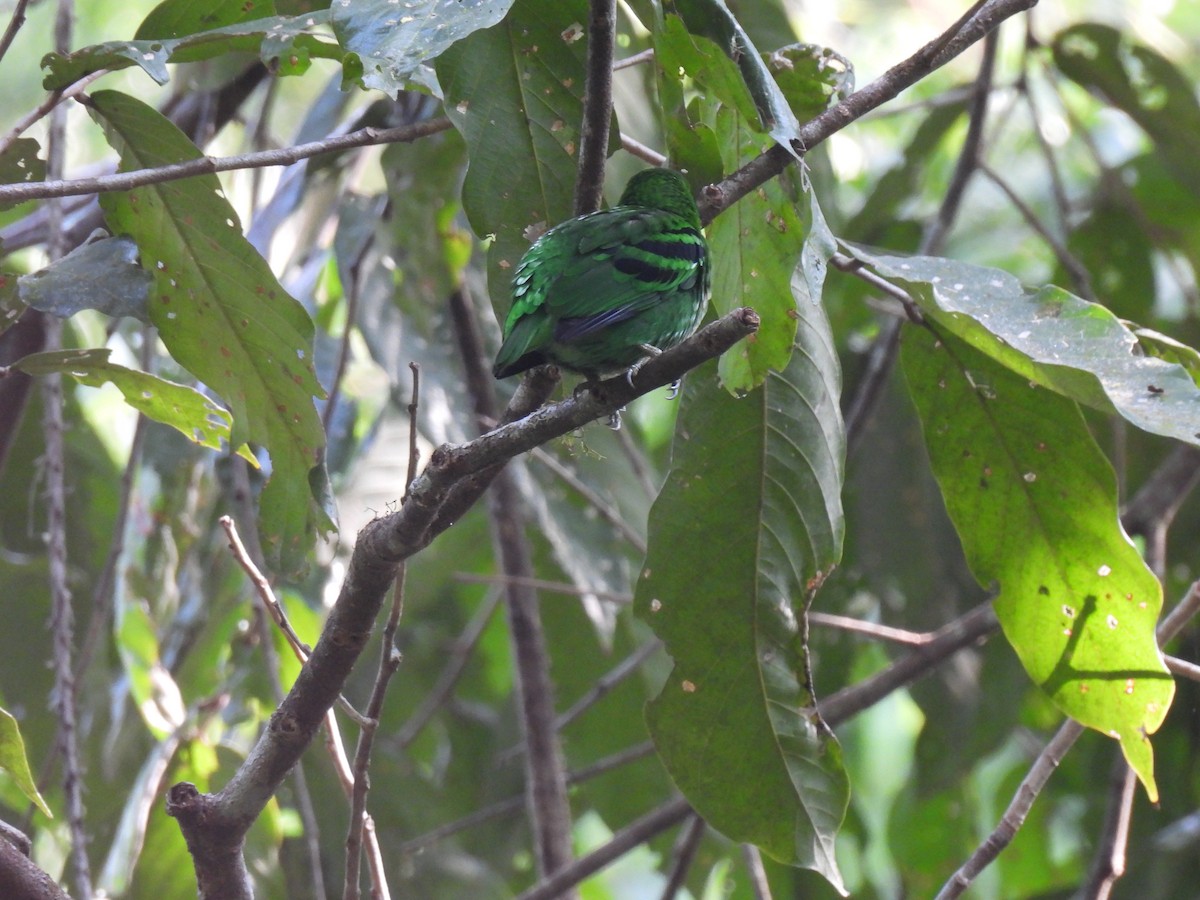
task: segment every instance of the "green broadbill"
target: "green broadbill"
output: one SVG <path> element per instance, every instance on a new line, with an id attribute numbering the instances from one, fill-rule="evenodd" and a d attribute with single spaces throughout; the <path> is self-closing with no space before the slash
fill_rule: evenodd
<path id="1" fill-rule="evenodd" d="M 616 207 L 571 219 L 549 230 L 530 247 L 516 269 L 512 285 L 513 302 L 504 326 L 504 339 L 493 368 L 494 377 L 503 378 L 551 362 L 595 380 L 630 368 L 687 338 L 698 326 L 707 305 L 710 285 L 709 256 L 696 204 L 683 176 L 668 169 L 650 169 L 631 177 Z"/>

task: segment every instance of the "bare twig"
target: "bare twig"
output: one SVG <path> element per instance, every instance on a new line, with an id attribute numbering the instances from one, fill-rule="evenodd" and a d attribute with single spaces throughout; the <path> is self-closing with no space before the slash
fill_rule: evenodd
<path id="1" fill-rule="evenodd" d="M 644 555 L 647 548 L 646 538 L 630 524 L 616 507 L 588 485 L 554 456 L 541 448 L 535 448 L 531 453 L 532 457 L 545 466 L 587 502 L 589 506 L 597 512 L 601 518 L 610 523 L 635 550 Z"/>
<path id="2" fill-rule="evenodd" d="M 744 859 L 746 863 L 752 891 L 755 900 L 771 900 L 772 895 L 760 852 L 757 847 L 751 844 L 744 844 L 742 847 Z"/>
<path id="3" fill-rule="evenodd" d="M 207 157 L 155 168 L 73 180 L 55 179 L 37 183 L 26 183 L 0 186 L 0 202 L 4 203 L 130 190 L 141 186 L 220 172 L 252 168 L 289 165 L 315 156 L 373 145 L 410 142 L 451 128 L 448 119 L 440 118 L 387 129 L 365 128 L 346 134 L 285 148 L 273 149 L 226 157 Z"/>
<path id="4" fill-rule="evenodd" d="M 1126 854 L 1134 795 L 1137 782 L 1135 774 L 1118 751 L 1115 756 L 1112 774 L 1110 779 L 1105 819 L 1101 832 L 1101 838 L 1094 854 L 1093 864 L 1082 890 L 1082 896 L 1091 900 L 1107 900 L 1116 881 L 1124 875 L 1126 864 Z"/>
<path id="5" fill-rule="evenodd" d="M 796 146 L 802 152 L 807 152 L 867 113 L 879 107 L 957 56 L 1007 19 L 1035 6 L 1038 0 L 988 0 L 975 5 L 966 15 L 940 36 L 866 86 L 801 126 Z M 705 193 L 701 203 L 701 219 L 706 223 L 751 191 L 782 172 L 795 159 L 788 150 L 777 145 L 750 162 Z"/>
<path id="6" fill-rule="evenodd" d="M 87 898 L 92 896 L 92 880 L 87 851 L 83 774 L 79 748 L 76 681 L 74 676 L 75 656 L 74 620 L 68 574 L 66 502 L 64 401 L 61 376 L 56 373 L 41 381 L 43 408 L 42 428 L 45 444 L 44 462 L 46 483 L 48 572 L 51 601 L 50 625 L 53 642 L 54 687 L 50 705 L 58 722 L 58 747 L 63 761 L 62 778 L 70 843 L 70 871 L 77 895 Z M 52 178 L 61 174 L 66 153 L 66 110 L 56 106 L 50 118 L 47 169 Z M 70 46 L 74 10 L 72 0 L 59 0 L 54 23 L 54 49 L 64 53 Z M 58 225 L 47 250 L 51 261 L 60 258 L 66 251 L 61 235 L 61 207 L 54 203 L 49 210 L 51 226 Z M 62 321 L 55 316 L 46 316 L 46 349 L 55 350 L 62 346 Z"/>
<path id="7" fill-rule="evenodd" d="M 681 821 L 693 810 L 682 796 L 671 800 L 627 826 L 601 847 L 541 881 L 537 886 L 519 895 L 516 900 L 549 900 L 567 895 L 568 891 L 590 875 L 606 866 L 627 852 Z"/>
<path id="8" fill-rule="evenodd" d="M 661 900 L 673 900 L 685 883 L 699 846 L 707 829 L 704 819 L 694 812 L 684 824 L 673 849 L 673 861 L 669 877 L 661 895 Z"/>
<path id="9" fill-rule="evenodd" d="M 990 31 L 984 42 L 984 53 L 979 72 L 974 83 L 967 135 L 957 160 L 955 169 L 936 216 L 927 226 L 922 237 L 920 253 L 936 253 L 958 214 L 966 186 L 979 164 L 980 152 L 994 78 L 997 38 L 996 31 Z M 890 319 L 884 323 L 868 352 L 866 366 L 845 416 L 848 452 L 853 453 L 860 444 L 866 425 L 882 393 L 894 364 L 899 344 L 902 322 L 896 319 Z M 916 307 L 900 292 L 901 301 L 912 318 Z M 917 312 L 914 321 L 921 321 Z"/>
<path id="10" fill-rule="evenodd" d="M 395 644 L 395 637 L 403 610 L 406 566 L 403 562 L 397 572 L 392 591 L 392 603 L 382 636 L 379 666 L 366 712 L 366 721 L 361 727 L 354 763 L 349 827 L 346 842 L 346 859 L 343 900 L 356 900 L 359 895 L 359 876 L 364 832 L 374 834 L 374 825 L 366 810 L 366 803 L 369 790 L 369 769 L 372 750 L 388 687 L 401 662 L 401 655 Z M 410 362 L 412 377 L 411 399 L 407 409 L 409 420 L 410 444 L 416 441 L 418 408 L 420 389 L 420 367 Z M 390 896 L 384 868 L 372 866 L 372 900 L 383 900 Z M 409 454 L 407 483 L 415 477 L 416 458 Z"/>
<path id="11" fill-rule="evenodd" d="M 602 203 L 605 162 L 607 156 L 612 110 L 612 79 L 615 37 L 615 0 L 590 0 L 587 35 L 587 69 L 575 196 L 575 216 L 596 211 Z"/>
<path id="12" fill-rule="evenodd" d="M 12 15 L 3 35 L 0 39 L 0 60 L 5 56 L 17 34 L 26 21 L 26 15 L 25 11 L 28 5 L 28 0 L 17 0 Z"/>
<path id="13" fill-rule="evenodd" d="M 845 616 L 812 611 L 809 615 L 810 624 L 833 628 L 863 635 L 884 641 L 912 646 L 923 646 L 932 642 L 937 635 L 926 632 L 916 632 Z"/>

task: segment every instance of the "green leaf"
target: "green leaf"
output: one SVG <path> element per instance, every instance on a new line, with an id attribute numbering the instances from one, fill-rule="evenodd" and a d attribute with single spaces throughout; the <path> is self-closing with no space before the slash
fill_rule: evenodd
<path id="1" fill-rule="evenodd" d="M 395 97 L 418 67 L 442 53 L 451 45 L 475 31 L 490 27 L 501 21 L 512 5 L 512 0 L 409 0 L 402 8 L 392 0 L 356 0 L 356 2 L 334 4 L 331 8 L 331 22 L 338 40 L 345 49 L 359 56 L 362 66 L 361 82 L 364 87 L 381 90 Z"/>
<path id="2" fill-rule="evenodd" d="M 1097 299 L 1122 318 L 1144 321 L 1152 315 L 1155 304 L 1154 246 L 1145 230 L 1137 226 L 1131 210 L 1123 206 L 1102 201 L 1087 218 L 1072 229 L 1067 242 L 1068 251 L 1088 270 L 1092 290 Z M 1068 283 L 1068 274 L 1061 266 L 1056 269 L 1054 279 L 1055 283 Z"/>
<path id="3" fill-rule="evenodd" d="M 489 254 L 489 280 L 495 295 L 506 292 L 513 270 L 529 245 L 529 235 L 571 217 L 585 74 L 585 43 L 564 32 L 571 23 L 587 21 L 588 6 L 580 0 L 555 4 L 553 17 L 546 17 L 546 6 L 519 1 L 500 24 L 474 33 L 442 53 L 435 62 L 438 78 L 444 90 L 446 113 L 466 140 L 470 162 L 462 191 L 463 206 L 474 231 L 481 236 L 495 236 Z M 620 132 L 614 124 L 612 135 L 616 141 Z"/>
<path id="4" fill-rule="evenodd" d="M 908 386 L 919 411 L 932 466 L 973 574 L 982 585 L 999 584 L 994 606 L 1006 635 L 1031 678 L 1068 714 L 1083 724 L 1116 738 L 1151 798 L 1157 801 L 1152 752 L 1147 736 L 1157 730 L 1166 716 L 1175 689 L 1156 642 L 1155 630 L 1162 603 L 1161 587 L 1121 528 L 1118 517 L 1116 478 L 1074 403 L 1038 387 L 958 339 L 910 327 L 905 332 L 902 359 Z"/>
<path id="5" fill-rule="evenodd" d="M 650 545 L 635 601 L 637 612 L 663 640 L 675 666 L 660 694 L 648 707 L 647 716 L 656 747 L 674 781 L 708 822 L 735 840 L 753 842 L 778 860 L 817 870 L 841 890 L 842 881 L 833 854 L 835 834 L 845 812 L 848 789 L 838 744 L 821 736 L 805 711 L 810 704 L 799 675 L 798 618 L 812 579 L 832 568 L 840 557 L 843 533 L 841 498 L 845 437 L 838 405 L 840 374 L 833 340 L 821 306 L 802 304 L 797 347 L 785 372 L 769 372 L 761 386 L 739 400 L 718 387 L 711 364 L 689 375 L 677 427 L 671 472 L 650 516 Z"/>
<path id="6" fill-rule="evenodd" d="M 189 62 L 215 58 L 233 52 L 258 53 L 266 65 L 286 74 L 295 70 L 290 56 L 327 58 L 340 61 L 345 54 L 339 47 L 308 32 L 328 20 L 328 10 L 321 10 L 295 17 L 272 17 L 237 23 L 180 37 L 108 42 L 84 48 L 67 55 L 52 53 L 45 55 L 41 64 L 46 73 L 42 86 L 47 90 L 57 90 L 69 86 L 88 74 L 106 69 L 115 71 L 137 65 L 160 85 L 169 82 L 168 63 Z"/>
<path id="7" fill-rule="evenodd" d="M 84 385 L 98 387 L 111 382 L 121 391 L 127 403 L 151 419 L 173 427 L 195 443 L 216 450 L 222 449 L 230 440 L 230 413 L 198 391 L 109 361 L 110 350 L 105 349 L 50 351 L 27 355 L 12 366 L 34 376 L 57 372 L 69 375 Z M 253 461 L 253 456 L 247 452 L 245 457 Z"/>
<path id="8" fill-rule="evenodd" d="M 1111 312 L 1052 285 L 1036 290 L 1025 288 L 1011 273 L 937 257 L 897 257 L 873 254 L 855 245 L 852 252 L 886 278 L 906 286 L 925 314 L 947 331 L 963 339 L 1023 377 L 1102 411 L 1115 412 L 1145 431 L 1200 445 L 1200 389 L 1184 367 L 1166 360 L 1134 353 L 1139 338 Z"/>
<path id="9" fill-rule="evenodd" d="M 274 0 L 188 0 L 164 0 L 145 17 L 134 36 L 135 40 L 173 39 L 226 26 L 275 16 Z"/>
<path id="10" fill-rule="evenodd" d="M 314 532 L 331 528 L 330 519 L 319 502 L 324 436 L 312 399 L 323 394 L 312 368 L 313 323 L 303 307 L 283 290 L 265 262 L 243 236 L 238 221 L 215 176 L 203 176 L 104 195 L 101 203 L 111 227 L 136 239 L 144 260 L 155 276 L 150 316 L 173 357 L 226 400 L 233 414 L 232 445 L 253 442 L 269 450 L 273 473 L 261 496 L 263 542 L 273 563 L 291 571 L 301 564 Z M 149 106 L 115 91 L 93 93 L 91 109 L 121 157 L 122 169 L 151 168 L 199 157 L 197 149 L 177 128 Z"/>
<path id="11" fill-rule="evenodd" d="M 1195 151 L 1195 137 L 1200 131 L 1200 103 L 1196 98 L 1192 81 L 1169 60 L 1151 48 L 1136 42 L 1129 32 L 1096 23 L 1085 23 L 1068 28 L 1056 36 L 1052 45 L 1054 60 L 1061 71 L 1089 91 L 1100 94 L 1140 125 L 1153 140 L 1159 153 L 1184 188 L 1200 195 L 1200 162 Z"/>
<path id="12" fill-rule="evenodd" d="M 790 285 L 802 245 L 805 230 L 783 180 L 774 178 L 717 217 L 708 228 L 713 272 L 712 303 L 719 316 L 744 305 L 754 308 L 762 320 L 758 333 L 750 340 L 741 342 L 721 357 L 719 371 L 721 381 L 729 391 L 747 391 L 762 383 L 770 370 L 780 371 L 787 366 L 795 342 L 797 312 Z M 723 108 L 717 112 L 717 136 L 732 169 L 738 166 L 738 150 L 749 136 L 742 119 L 729 109 Z"/>
<path id="13" fill-rule="evenodd" d="M 0 707 L 0 769 L 6 771 L 23 794 L 47 817 L 53 818 L 52 814 L 37 788 L 36 783 L 29 768 L 23 740 L 16 719 L 4 709 Z"/>
<path id="14" fill-rule="evenodd" d="M 139 265 L 137 244 L 126 235 L 87 242 L 44 269 L 18 278 L 19 297 L 26 305 L 64 319 L 84 309 L 92 309 L 114 318 L 128 316 L 148 323 L 147 299 L 154 278 Z"/>
<path id="15" fill-rule="evenodd" d="M 692 35 L 710 41 L 726 56 L 734 62 L 751 97 L 761 126 L 773 139 L 799 159 L 793 143 L 799 137 L 799 122 L 752 41 L 722 0 L 673 0 L 669 5 L 682 17 Z M 709 54 L 708 47 L 699 52 Z"/>
<path id="16" fill-rule="evenodd" d="M 17 138 L 0 155 L 0 184 L 15 184 L 44 181 L 46 172 L 46 162 L 38 157 L 40 147 L 37 141 L 29 138 Z M 0 205 L 0 210 L 7 209 L 19 204 L 8 202 Z"/>
<path id="17" fill-rule="evenodd" d="M 807 121 L 822 113 L 832 102 L 839 102 L 854 91 L 854 69 L 850 61 L 832 49 L 810 43 L 797 43 L 787 45 L 765 55 L 764 62 L 790 108 L 801 121 Z"/>

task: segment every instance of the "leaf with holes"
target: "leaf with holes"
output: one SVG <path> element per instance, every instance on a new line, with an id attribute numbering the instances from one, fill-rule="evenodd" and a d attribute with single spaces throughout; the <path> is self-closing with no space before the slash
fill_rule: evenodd
<path id="1" fill-rule="evenodd" d="M 648 554 L 635 598 L 636 611 L 664 641 L 675 667 L 646 715 L 657 750 L 676 784 L 708 822 L 735 840 L 752 842 L 779 860 L 817 870 L 841 890 L 842 883 L 834 855 L 834 839 L 847 807 L 848 785 L 837 743 L 822 736 L 804 711 L 811 704 L 800 675 L 798 616 L 811 582 L 838 563 L 844 538 L 841 498 L 845 437 L 838 402 L 840 373 L 833 339 L 822 306 L 801 302 L 796 348 L 784 372 L 768 372 L 760 387 L 737 399 L 717 385 L 712 363 L 689 374 L 676 430 L 671 472 L 650 514 Z"/>
<path id="2" fill-rule="evenodd" d="M 0 184 L 17 184 L 44 181 L 46 172 L 46 163 L 38 155 L 40 147 L 37 141 L 29 138 L 19 138 L 11 142 L 0 155 Z M 7 209 L 17 204 L 11 203 L 0 204 L 0 209 Z"/>
<path id="3" fill-rule="evenodd" d="M 56 372 L 69 375 L 84 385 L 96 387 L 111 383 L 119 389 L 129 405 L 153 420 L 169 425 L 197 444 L 216 450 L 222 449 L 229 443 L 231 418 L 229 412 L 195 389 L 164 380 L 155 376 L 110 362 L 108 349 L 50 351 L 28 355 L 14 363 L 13 367 L 35 376 Z M 244 449 L 243 456 L 253 462 L 253 455 Z"/>
<path id="4" fill-rule="evenodd" d="M 1153 801 L 1157 799 L 1149 737 L 1163 723 L 1175 689 L 1156 642 L 1155 628 L 1162 603 L 1161 587 L 1119 525 L 1116 478 L 1074 402 L 1038 387 L 958 339 L 944 334 L 939 341 L 928 329 L 908 328 L 904 331 L 903 369 L 922 423 L 931 463 L 972 572 L 981 584 L 1000 586 L 994 605 L 1006 635 L 1029 675 L 1063 711 L 1083 724 L 1116 738 Z"/>
<path id="5" fill-rule="evenodd" d="M 1200 446 L 1200 388 L 1183 365 L 1142 353 L 1137 335 L 1109 310 L 1052 285 L 1030 290 L 1005 271 L 937 257 L 897 257 L 872 253 L 861 246 L 851 246 L 852 253 L 884 277 L 907 287 L 925 315 L 1021 376 L 1102 411 L 1116 413 L 1143 430 Z"/>
<path id="6" fill-rule="evenodd" d="M 103 195 L 101 202 L 111 227 L 136 239 L 144 263 L 155 276 L 149 314 L 174 358 L 227 401 L 233 414 L 232 445 L 253 442 L 269 450 L 273 473 L 261 496 L 261 531 L 272 562 L 292 571 L 301 565 L 315 531 L 329 530 L 331 522 L 319 499 L 323 467 L 323 434 L 312 398 L 323 394 L 312 367 L 313 323 L 303 307 L 283 290 L 265 262 L 242 235 L 240 225 L 215 176 L 203 176 Z M 121 156 L 122 169 L 151 168 L 197 158 L 199 151 L 178 129 L 148 105 L 112 90 L 93 93 L 90 109 Z"/>
<path id="7" fill-rule="evenodd" d="M 403 9 L 393 0 L 358 0 L 353 3 L 334 3 L 331 8 L 331 21 L 338 40 L 345 49 L 358 56 L 361 63 L 361 82 L 364 87 L 381 90 L 395 97 L 418 67 L 438 56 L 451 45 L 478 30 L 492 26 L 502 20 L 513 0 L 408 0 Z"/>

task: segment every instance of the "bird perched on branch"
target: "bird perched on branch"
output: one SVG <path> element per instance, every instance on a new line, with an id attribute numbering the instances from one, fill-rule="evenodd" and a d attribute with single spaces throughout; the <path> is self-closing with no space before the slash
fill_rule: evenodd
<path id="1" fill-rule="evenodd" d="M 710 290 L 709 256 L 696 204 L 685 179 L 677 172 L 660 168 L 639 172 L 629 181 L 616 207 L 568 220 L 546 232 L 527 251 L 515 271 L 512 287 L 513 303 L 504 325 L 504 339 L 493 368 L 494 377 L 505 378 L 541 364 L 553 363 L 586 376 L 590 382 L 627 370 L 630 378 L 640 364 L 692 335 L 703 317 Z"/>

